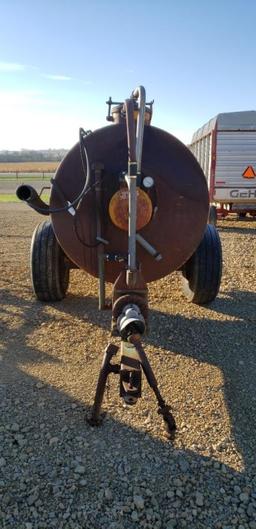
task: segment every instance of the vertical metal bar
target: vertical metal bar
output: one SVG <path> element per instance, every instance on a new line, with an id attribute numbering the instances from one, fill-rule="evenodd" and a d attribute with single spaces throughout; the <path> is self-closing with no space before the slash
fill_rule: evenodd
<path id="1" fill-rule="evenodd" d="M 129 269 L 133 271 L 136 270 L 136 235 L 137 213 L 137 192 L 136 177 L 130 175 L 129 182 L 129 224 L 128 228 L 129 236 L 128 253 L 129 251 L 128 258 L 128 265 Z"/>
<path id="2" fill-rule="evenodd" d="M 126 180 L 129 192 L 129 208 L 128 231 L 128 269 L 132 271 L 136 271 L 136 237 L 137 215 L 137 174 L 136 151 L 135 129 L 134 112 L 134 103 L 132 99 L 129 99 L 125 101 L 127 131 L 128 153 L 128 172 Z"/>
<path id="3" fill-rule="evenodd" d="M 101 216 L 101 198 L 102 191 L 101 184 L 102 172 L 105 166 L 100 162 L 95 162 L 92 167 L 95 173 L 95 184 L 96 206 L 96 238 L 100 240 L 102 235 Z M 97 250 L 98 258 L 98 265 L 99 287 L 99 310 L 104 310 L 105 306 L 105 265 L 104 258 L 105 260 L 104 251 L 104 245 L 100 243 Z"/>
<path id="4" fill-rule="evenodd" d="M 104 310 L 106 304 L 105 283 L 105 258 L 104 253 L 99 253 L 98 256 L 98 263 L 99 283 L 99 310 Z"/>
<path id="5" fill-rule="evenodd" d="M 125 101 L 127 131 L 128 153 L 128 173 L 126 179 L 129 191 L 129 211 L 128 234 L 128 270 L 132 271 L 136 271 L 136 238 L 137 216 L 137 177 L 141 170 L 141 163 L 143 142 L 145 109 L 146 97 L 145 88 L 140 86 L 133 91 L 132 98 Z M 134 99 L 138 99 L 138 113 L 136 133 L 135 132 L 134 105 Z"/>
<path id="6" fill-rule="evenodd" d="M 141 174 L 141 164 L 143 144 L 144 125 L 145 117 L 146 94 L 145 88 L 143 86 L 139 86 L 134 90 L 132 94 L 134 98 L 138 99 L 138 107 L 139 111 L 137 120 L 136 137 L 136 152 L 137 168 L 137 172 Z"/>

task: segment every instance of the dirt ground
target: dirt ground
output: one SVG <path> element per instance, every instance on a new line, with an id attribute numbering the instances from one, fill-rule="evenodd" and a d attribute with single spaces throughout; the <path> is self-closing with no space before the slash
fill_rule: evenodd
<path id="1" fill-rule="evenodd" d="M 72 271 L 69 291 L 66 299 L 55 304 L 44 304 L 35 300 L 32 294 L 29 273 L 29 251 L 31 236 L 35 225 L 44 219 L 22 204 L 0 204 L 0 280 L 1 292 L 0 406 L 2 410 L 0 432 L 0 527 L 26 529 L 53 527 L 98 529 L 139 527 L 171 529 L 175 527 L 210 528 L 240 527 L 255 529 L 256 497 L 256 343 L 255 334 L 256 312 L 256 221 L 226 220 L 220 223 L 219 230 L 223 247 L 223 277 L 219 296 L 209 307 L 201 307 L 190 304 L 182 297 L 179 274 L 174 274 L 150 285 L 150 331 L 146 341 L 146 349 L 165 398 L 172 407 L 179 430 L 173 443 L 167 440 L 152 392 L 143 381 L 143 397 L 134 408 L 124 407 L 118 395 L 118 381 L 112 376 L 104 406 L 107 416 L 100 429 L 93 429 L 83 420 L 91 406 L 103 351 L 109 340 L 110 313 L 97 311 L 97 281 L 79 270 Z M 135 496 L 143 497 L 143 505 L 136 504 Z M 74 470 L 75 464 L 83 468 L 80 473 Z"/>

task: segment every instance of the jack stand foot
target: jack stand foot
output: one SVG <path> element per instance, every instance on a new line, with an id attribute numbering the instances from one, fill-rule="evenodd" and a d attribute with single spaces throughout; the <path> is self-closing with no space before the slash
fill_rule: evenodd
<path id="1" fill-rule="evenodd" d="M 158 414 L 162 415 L 164 420 L 166 431 L 170 439 L 174 439 L 176 430 L 176 423 L 174 418 L 171 412 L 170 413 L 170 408 L 167 404 L 163 407 L 159 407 L 158 412 Z"/>
<path id="2" fill-rule="evenodd" d="M 86 421 L 90 426 L 95 427 L 101 426 L 102 423 L 104 418 L 105 418 L 106 414 L 104 411 L 103 413 L 101 413 L 97 419 L 93 417 L 93 415 L 92 413 L 90 414 L 86 417 Z"/>

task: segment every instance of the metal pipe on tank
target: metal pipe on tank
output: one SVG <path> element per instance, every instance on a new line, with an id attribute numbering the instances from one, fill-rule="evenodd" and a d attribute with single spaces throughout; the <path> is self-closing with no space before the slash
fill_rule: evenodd
<path id="1" fill-rule="evenodd" d="M 126 179 L 129 191 L 129 213 L 128 236 L 128 270 L 132 272 L 136 271 L 136 237 L 137 215 L 137 192 L 138 176 L 141 171 L 141 164 L 144 129 L 144 122 L 146 98 L 145 88 L 143 86 L 139 86 L 132 92 L 132 98 L 125 101 L 127 130 L 128 152 L 128 173 Z M 134 108 L 134 99 L 138 99 L 138 112 L 136 132 L 135 131 Z"/>
<path id="2" fill-rule="evenodd" d="M 159 261 L 162 259 L 162 255 L 147 241 L 140 235 L 142 234 L 137 233 L 136 235 L 136 239 L 139 244 L 157 261 Z"/>
<path id="3" fill-rule="evenodd" d="M 50 211 L 49 210 L 49 205 L 48 205 L 41 199 L 36 190 L 32 186 L 23 184 L 16 189 L 16 194 L 19 199 L 26 202 L 32 209 L 34 209 L 44 215 L 49 215 Z"/>
<path id="4" fill-rule="evenodd" d="M 144 128 L 145 114 L 146 96 L 146 92 L 144 86 L 139 86 L 133 91 L 132 96 L 134 99 L 138 99 L 138 109 L 139 111 L 137 120 L 136 135 L 136 149 L 137 171 L 139 173 L 141 173 L 141 162 L 142 156 L 143 140 Z"/>
<path id="5" fill-rule="evenodd" d="M 136 270 L 136 236 L 137 214 L 137 173 L 136 150 L 135 130 L 134 111 L 134 103 L 132 99 L 125 100 L 127 132 L 128 152 L 128 172 L 126 178 L 126 180 L 129 192 L 129 210 L 128 233 L 128 268 L 131 272 Z"/>

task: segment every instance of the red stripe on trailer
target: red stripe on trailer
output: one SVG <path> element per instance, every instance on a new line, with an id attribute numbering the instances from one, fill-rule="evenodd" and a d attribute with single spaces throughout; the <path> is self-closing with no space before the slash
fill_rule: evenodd
<path id="1" fill-rule="evenodd" d="M 216 160 L 217 140 L 217 122 L 212 132 L 212 144 L 211 151 L 212 149 L 211 163 L 210 178 L 209 193 L 210 201 L 214 201 L 214 188 L 215 180 Z"/>

